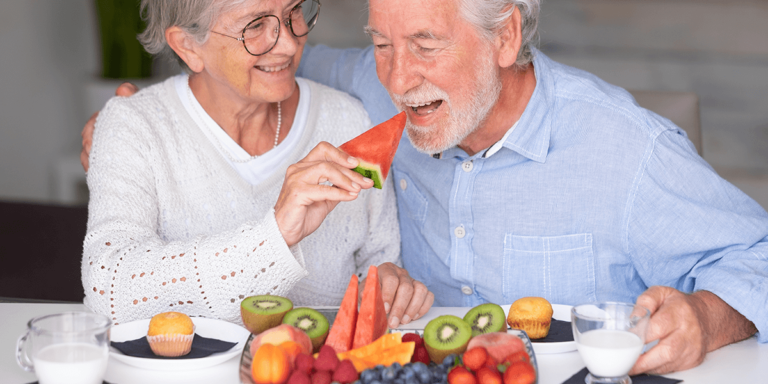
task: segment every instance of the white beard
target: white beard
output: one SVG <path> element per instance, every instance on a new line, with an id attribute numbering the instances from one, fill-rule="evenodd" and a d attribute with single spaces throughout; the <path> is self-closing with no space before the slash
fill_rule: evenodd
<path id="1" fill-rule="evenodd" d="M 454 105 L 446 92 L 431 83 L 426 81 L 417 88 L 410 90 L 403 96 L 389 92 L 393 102 L 400 111 L 409 108 L 406 104 L 419 104 L 433 100 L 444 100 L 440 108 L 447 108 L 448 120 L 441 126 L 434 124 L 430 126 L 420 126 L 412 124 L 409 119 L 406 124 L 406 132 L 413 146 L 419 151 L 430 155 L 442 152 L 459 144 L 482 124 L 498 100 L 502 87 L 500 78 L 489 52 L 486 56 L 489 60 L 483 60 L 475 82 L 478 86 L 472 93 L 462 98 L 464 103 Z"/>

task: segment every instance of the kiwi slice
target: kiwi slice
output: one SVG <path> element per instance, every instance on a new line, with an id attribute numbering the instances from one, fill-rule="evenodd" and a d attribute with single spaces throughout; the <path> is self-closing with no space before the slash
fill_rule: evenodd
<path id="1" fill-rule="evenodd" d="M 324 343 L 329 331 L 329 323 L 326 317 L 316 310 L 311 308 L 301 307 L 293 309 L 287 313 L 283 319 L 283 324 L 288 324 L 300 329 L 309 336 L 312 342 L 314 353 L 319 352 L 320 348 Z"/>
<path id="2" fill-rule="evenodd" d="M 459 354 L 465 351 L 472 336 L 472 330 L 469 324 L 459 317 L 451 315 L 443 315 L 432 320 L 426 325 L 423 336 L 426 349 L 431 360 L 439 365 L 449 354 Z"/>
<path id="3" fill-rule="evenodd" d="M 285 314 L 293 308 L 293 303 L 288 299 L 283 297 L 270 295 L 247 296 L 241 303 L 241 316 L 246 329 L 252 333 L 257 334 L 281 324 Z"/>
<path id="4" fill-rule="evenodd" d="M 506 316 L 503 309 L 499 305 L 492 303 L 486 303 L 474 307 L 464 316 L 463 320 L 472 327 L 472 337 L 487 333 L 505 330 L 507 325 L 506 320 Z"/>

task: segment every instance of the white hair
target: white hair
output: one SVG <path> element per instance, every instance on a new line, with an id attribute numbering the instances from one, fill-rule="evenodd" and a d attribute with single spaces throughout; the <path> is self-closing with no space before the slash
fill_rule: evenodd
<path id="1" fill-rule="evenodd" d="M 496 37 L 498 31 L 507 23 L 515 8 L 519 9 L 521 16 L 522 44 L 515 63 L 518 66 L 525 66 L 533 60 L 533 54 L 532 47 L 538 43 L 538 31 L 537 31 L 541 0 L 458 0 L 463 18 L 472 25 L 486 38 L 490 40 Z"/>
<path id="2" fill-rule="evenodd" d="M 210 31 L 219 16 L 243 4 L 247 0 L 141 0 L 141 14 L 147 25 L 146 29 L 137 37 L 148 53 L 175 58 L 184 70 L 189 72 L 189 68 L 169 46 L 165 38 L 165 30 L 173 26 L 178 26 L 200 44 L 204 43 L 209 37 Z"/>

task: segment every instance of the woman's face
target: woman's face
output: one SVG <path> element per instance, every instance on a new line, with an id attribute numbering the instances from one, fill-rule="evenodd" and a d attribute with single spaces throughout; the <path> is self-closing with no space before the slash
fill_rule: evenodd
<path id="1" fill-rule="evenodd" d="M 254 19 L 262 15 L 276 15 L 280 20 L 280 29 L 278 43 L 267 53 L 259 56 L 253 56 L 246 51 L 242 42 L 216 33 L 211 33 L 209 39 L 199 47 L 199 53 L 204 63 L 204 68 L 201 75 L 209 77 L 218 85 L 244 99 L 254 102 L 275 102 L 287 99 L 295 90 L 295 76 L 307 37 L 297 38 L 285 24 L 290 12 L 302 0 L 251 0 L 234 10 L 221 14 L 211 30 L 231 36 L 241 37 L 243 28 Z"/>

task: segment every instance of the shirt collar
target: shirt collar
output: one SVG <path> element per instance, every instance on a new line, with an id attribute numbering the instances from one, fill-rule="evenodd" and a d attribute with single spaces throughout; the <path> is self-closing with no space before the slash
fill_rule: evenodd
<path id="1" fill-rule="evenodd" d="M 516 124 L 517 128 L 512 131 L 503 143 L 502 146 L 514 151 L 536 162 L 544 163 L 548 152 L 550 142 L 552 119 L 552 114 L 555 98 L 554 81 L 551 70 L 551 60 L 537 49 L 532 47 L 534 58 L 534 70 L 536 81 L 535 89 L 520 119 Z"/>
<path id="2" fill-rule="evenodd" d="M 486 150 L 483 155 L 484 158 L 488 158 L 492 156 L 499 151 L 507 140 L 511 133 L 515 130 L 517 126 L 519 121 L 518 121 L 509 129 L 501 139 Z"/>

